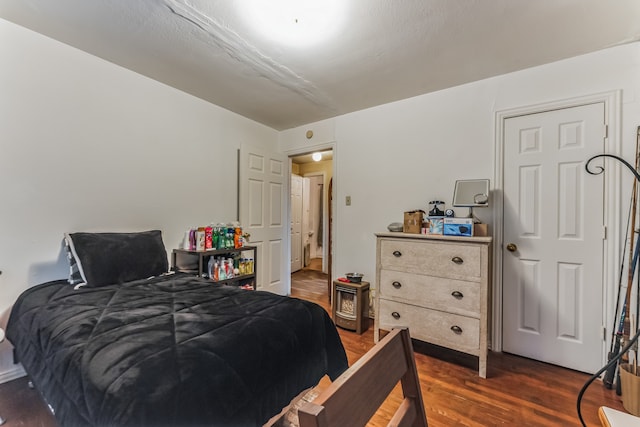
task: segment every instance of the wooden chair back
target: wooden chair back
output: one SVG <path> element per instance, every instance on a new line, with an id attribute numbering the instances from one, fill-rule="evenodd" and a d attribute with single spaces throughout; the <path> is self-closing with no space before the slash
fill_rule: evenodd
<path id="1" fill-rule="evenodd" d="M 321 394 L 312 402 L 308 402 L 299 409 L 298 414 L 300 427 L 323 427 L 348 426 L 352 427 L 365 426 L 397 384 L 401 382 L 404 399 L 391 420 L 388 426 L 411 427 L 426 427 L 427 423 L 409 330 L 405 328 L 393 330 L 338 378 Z"/>

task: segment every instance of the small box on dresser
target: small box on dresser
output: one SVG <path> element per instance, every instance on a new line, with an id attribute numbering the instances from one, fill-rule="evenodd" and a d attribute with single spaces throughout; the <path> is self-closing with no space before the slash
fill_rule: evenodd
<path id="1" fill-rule="evenodd" d="M 424 218 L 424 212 L 420 210 L 416 211 L 404 212 L 403 233 L 413 233 L 417 234 L 421 233 L 422 226 Z"/>
<path id="2" fill-rule="evenodd" d="M 443 226 L 443 235 L 458 236 L 470 237 L 473 235 L 474 227 L 473 218 L 445 218 Z"/>
<path id="3" fill-rule="evenodd" d="M 491 237 L 466 237 L 435 235 L 419 235 L 403 233 L 378 233 L 377 235 L 375 314 L 374 338 L 377 343 L 380 337 L 380 330 L 390 330 L 394 327 L 407 326 L 413 338 L 479 357 L 479 375 L 485 379 L 489 336 L 491 267 Z"/>

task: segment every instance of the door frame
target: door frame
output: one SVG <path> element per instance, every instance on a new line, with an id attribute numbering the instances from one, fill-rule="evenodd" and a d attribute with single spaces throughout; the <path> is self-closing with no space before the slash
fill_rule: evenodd
<path id="1" fill-rule="evenodd" d="M 332 175 L 334 182 L 332 189 L 332 211 L 337 213 L 336 198 L 335 196 L 336 188 L 335 184 L 337 175 L 337 145 L 335 141 L 319 144 L 284 151 L 284 153 L 289 159 L 287 167 L 289 176 L 292 174 L 292 166 L 291 157 L 293 157 L 318 151 L 332 150 Z M 285 236 L 288 247 L 289 257 L 291 253 L 291 234 L 290 227 L 288 227 Z M 337 254 L 334 242 L 332 240 L 332 251 L 327 250 L 330 248 L 323 248 L 323 252 L 329 256 L 336 257 Z M 291 220 L 290 185 L 290 178 L 287 191 L 289 195 L 287 212 L 288 217 L 287 219 L 289 224 Z M 331 232 L 333 236 L 336 229 L 337 219 L 334 215 L 333 222 L 324 229 L 329 232 L 328 227 L 332 228 Z M 289 281 L 291 274 L 290 262 L 288 268 Z M 332 271 L 328 271 L 329 277 L 335 277 Z M 329 270 L 333 270 L 333 263 L 330 263 L 331 267 Z"/>
<path id="2" fill-rule="evenodd" d="M 493 305 L 491 350 L 501 352 L 503 347 L 502 333 L 503 329 L 503 249 L 504 169 L 504 126 L 507 119 L 519 116 L 532 114 L 602 102 L 604 105 L 607 134 L 604 143 L 606 153 L 619 155 L 621 151 L 621 139 L 620 135 L 621 121 L 621 90 L 617 90 L 578 97 L 496 111 L 495 116 L 494 168 L 493 211 Z M 611 333 L 605 333 L 605 328 L 612 324 L 614 315 L 619 263 L 619 255 L 621 224 L 619 212 L 622 205 L 621 176 L 621 169 L 618 162 L 606 162 L 606 172 L 604 179 L 603 221 L 607 231 L 603 251 L 603 293 L 602 297 L 603 311 L 603 333 L 602 361 L 606 361 L 606 355 Z"/>

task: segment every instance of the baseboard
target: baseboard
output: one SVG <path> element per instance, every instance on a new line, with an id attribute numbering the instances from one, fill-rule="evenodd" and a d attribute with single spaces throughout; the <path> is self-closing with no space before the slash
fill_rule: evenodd
<path id="1" fill-rule="evenodd" d="M 16 364 L 14 368 L 0 373 L 0 384 L 2 384 L 27 375 L 23 368 L 21 364 Z"/>

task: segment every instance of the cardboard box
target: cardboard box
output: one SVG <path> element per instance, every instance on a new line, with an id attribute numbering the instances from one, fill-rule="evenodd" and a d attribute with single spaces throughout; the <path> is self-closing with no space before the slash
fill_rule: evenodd
<path id="1" fill-rule="evenodd" d="M 436 217 L 430 216 L 429 219 L 429 234 L 435 234 L 442 235 L 443 231 L 444 217 Z"/>
<path id="2" fill-rule="evenodd" d="M 424 215 L 424 211 L 420 210 L 404 212 L 404 217 L 403 232 L 406 233 L 420 234 L 422 226 Z"/>
<path id="3" fill-rule="evenodd" d="M 474 225 L 473 236 L 481 237 L 485 237 L 489 236 L 488 228 L 488 224 L 482 223 L 475 223 Z"/>
<path id="4" fill-rule="evenodd" d="M 443 231 L 443 235 L 458 236 L 473 236 L 474 227 L 473 218 L 444 218 Z"/>

